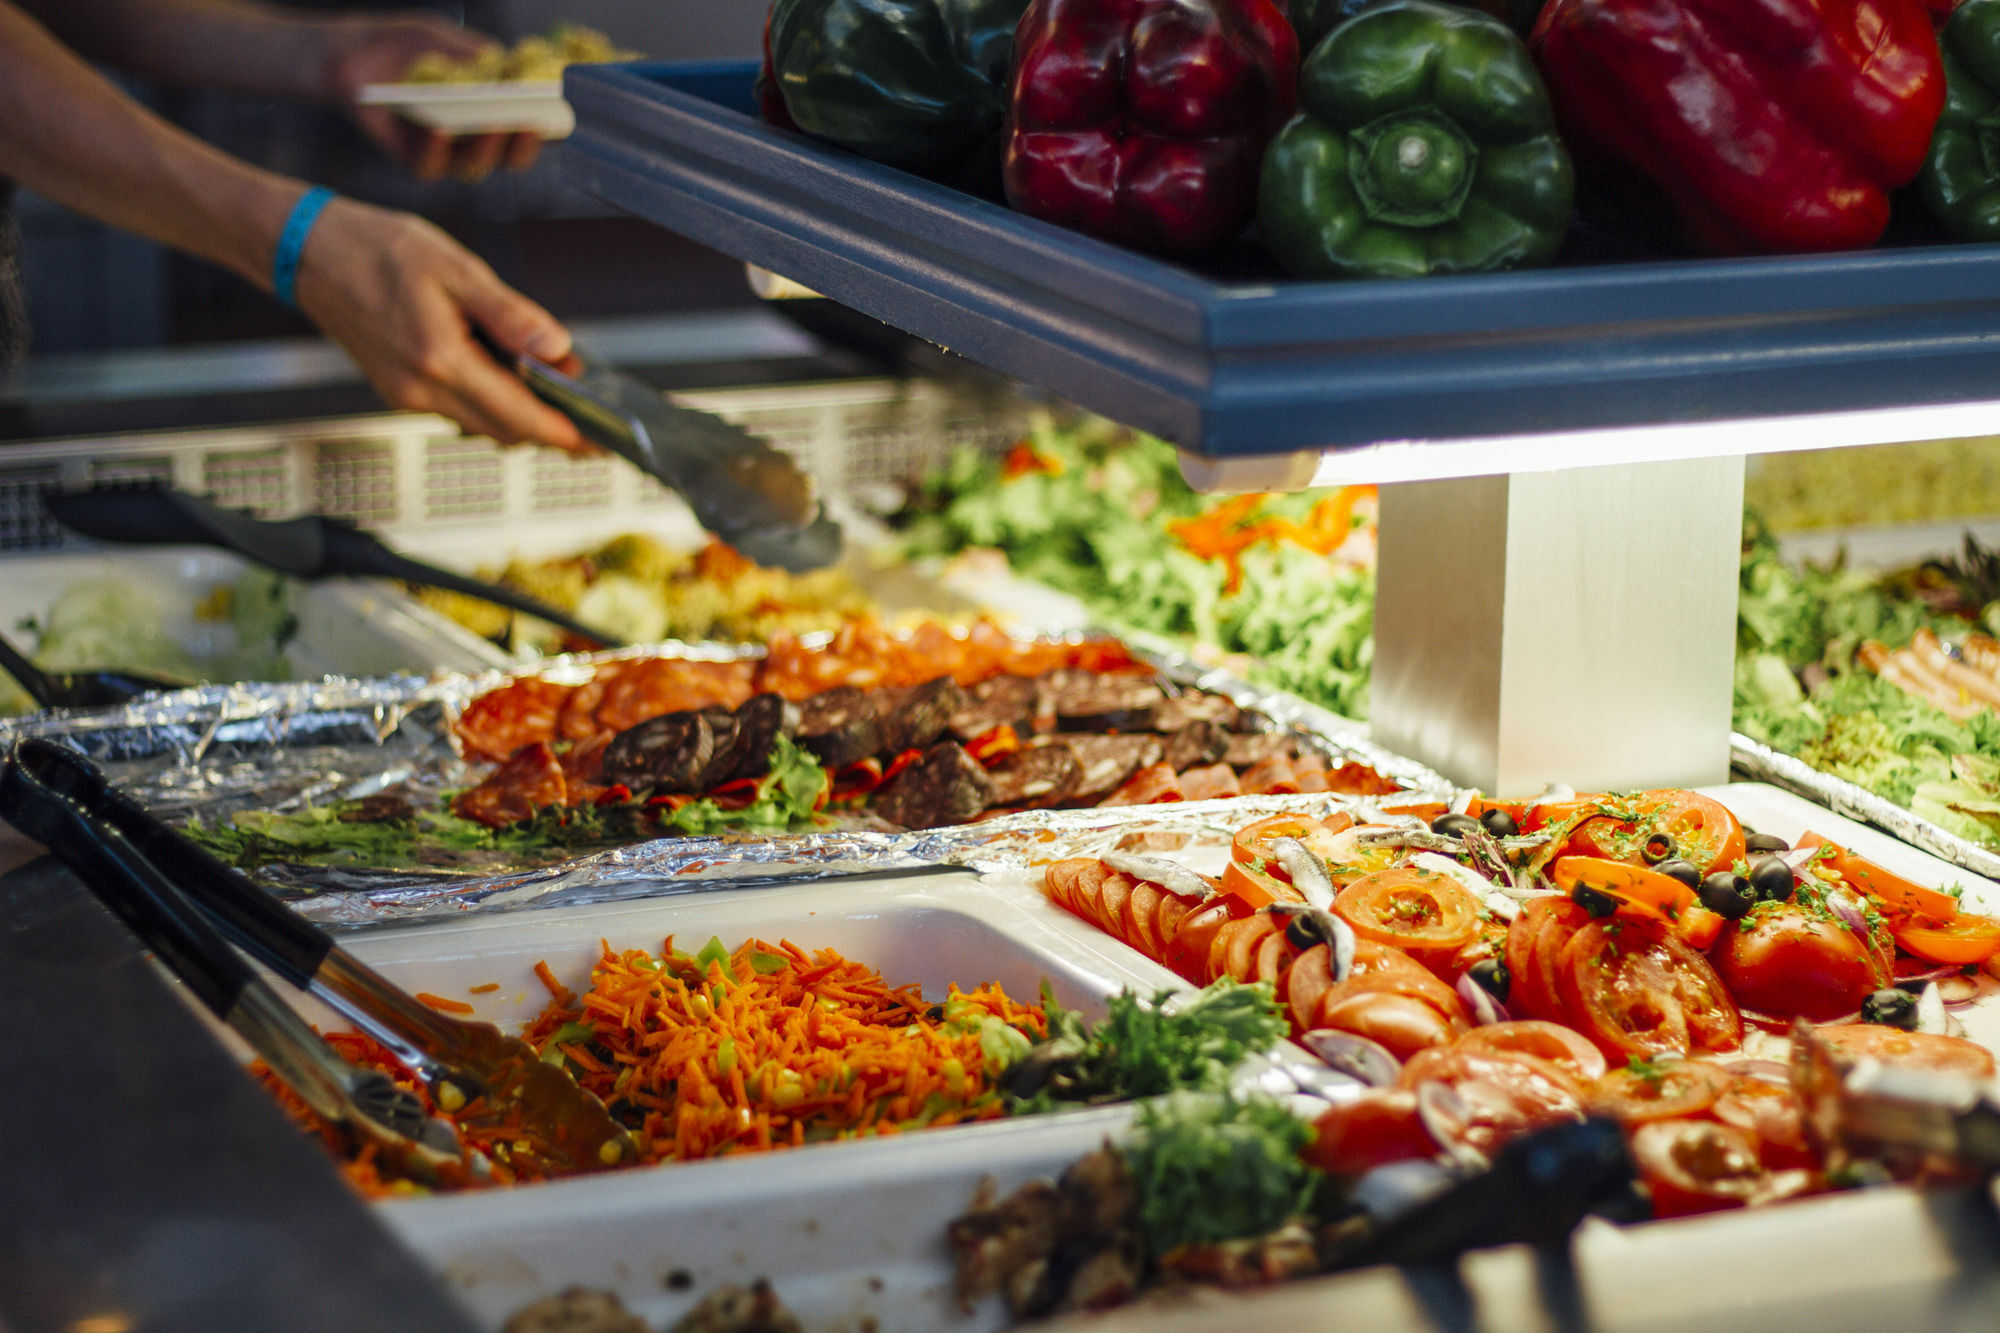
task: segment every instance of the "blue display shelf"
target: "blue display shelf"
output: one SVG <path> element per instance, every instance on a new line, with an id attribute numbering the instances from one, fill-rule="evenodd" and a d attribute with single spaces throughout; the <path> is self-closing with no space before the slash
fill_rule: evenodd
<path id="1" fill-rule="evenodd" d="M 1104 414 L 1216 457 L 1409 439 L 1443 439 L 2000 399 L 2000 245 L 1919 245 L 1815 257 L 1603 263 L 1457 278 L 1336 282 L 1212 274 L 1115 247 L 764 123 L 754 112 L 751 63 L 644 63 L 570 68 L 564 85 L 579 124 L 563 155 L 567 179 L 611 204 Z"/>

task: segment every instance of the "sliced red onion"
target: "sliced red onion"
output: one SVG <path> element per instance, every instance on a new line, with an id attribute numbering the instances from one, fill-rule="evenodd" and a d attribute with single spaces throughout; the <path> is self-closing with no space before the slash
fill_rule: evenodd
<path id="1" fill-rule="evenodd" d="M 1940 1035 L 1950 1035 L 1950 1017 L 1946 1011 L 1941 993 L 1936 983 L 1929 983 L 1924 986 L 1917 999 L 1915 1031 Z"/>
<path id="2" fill-rule="evenodd" d="M 1431 1137 L 1457 1165 L 1476 1170 L 1485 1170 L 1489 1163 L 1485 1156 L 1464 1141 L 1464 1134 L 1472 1119 L 1472 1110 L 1462 1096 L 1448 1084 L 1428 1080 L 1418 1086 L 1416 1097 L 1419 1120 Z"/>
<path id="3" fill-rule="evenodd" d="M 1520 915 L 1524 909 L 1522 903 L 1497 888 L 1483 895 L 1482 900 L 1484 907 L 1501 921 L 1510 923 Z"/>
<path id="4" fill-rule="evenodd" d="M 1921 982 L 1939 981 L 1959 974 L 1961 970 L 1960 964 L 1943 964 L 1922 972 L 1896 975 L 1895 985 L 1913 984 Z"/>
<path id="5" fill-rule="evenodd" d="M 1979 988 L 1976 980 L 1960 975 L 1955 969 L 1945 975 L 1937 978 L 1933 984 L 1946 1008 L 1954 1008 L 1972 1003 L 1978 998 Z"/>
<path id="6" fill-rule="evenodd" d="M 1865 940 L 1869 937 L 1870 931 L 1865 912 L 1865 904 L 1853 894 L 1838 890 L 1825 894 L 1826 906 L 1849 927 L 1858 938 Z"/>
<path id="7" fill-rule="evenodd" d="M 1456 984 L 1457 993 L 1465 1003 L 1474 1025 L 1480 1026 L 1510 1021 L 1509 1011 L 1475 980 L 1469 971 L 1460 975 Z"/>
<path id="8" fill-rule="evenodd" d="M 1527 804 L 1531 806 L 1573 800 L 1577 794 L 1575 789 L 1567 784 L 1556 782 L 1551 782 Z"/>
<path id="9" fill-rule="evenodd" d="M 1326 862 L 1297 838 L 1284 837 L 1274 840 L 1272 847 L 1280 864 L 1290 876 L 1292 882 L 1310 905 L 1323 911 L 1330 911 L 1336 893 L 1331 874 Z"/>
<path id="10" fill-rule="evenodd" d="M 1472 804 L 1477 797 L 1477 793 L 1469 789 L 1464 789 L 1456 793 L 1446 807 L 1450 813 L 1467 814 Z"/>
<path id="11" fill-rule="evenodd" d="M 1805 848 L 1794 848 L 1782 853 L 1772 853 L 1785 863 L 1794 873 L 1797 878 L 1802 868 L 1812 861 L 1820 849 L 1813 847 Z"/>
<path id="12" fill-rule="evenodd" d="M 1774 1060 L 1750 1058 L 1740 1058 L 1723 1063 L 1722 1067 L 1733 1075 L 1756 1079 L 1782 1086 L 1790 1086 L 1789 1068 L 1785 1063 Z"/>
<path id="13" fill-rule="evenodd" d="M 1788 1035 L 1796 1020 L 1791 1017 L 1781 1017 L 1746 1008 L 1740 1008 L 1739 1012 L 1745 1021 L 1766 1030 Z M 1862 1020 L 1859 1010 L 1836 1017 L 1820 1020 L 1812 1020 L 1816 1027 L 1841 1026 L 1856 1024 Z"/>
<path id="14" fill-rule="evenodd" d="M 1161 858 L 1114 851 L 1106 853 L 1101 858 L 1105 864 L 1120 872 L 1166 888 L 1177 895 L 1204 900 L 1218 892 L 1214 883 L 1180 864 Z"/>
<path id="15" fill-rule="evenodd" d="M 1353 1078 L 1367 1086 L 1377 1088 L 1393 1087 L 1401 1074 L 1401 1064 L 1388 1050 L 1372 1040 L 1352 1033 L 1329 1029 L 1317 1029 L 1303 1034 L 1302 1043 L 1331 1069 Z"/>

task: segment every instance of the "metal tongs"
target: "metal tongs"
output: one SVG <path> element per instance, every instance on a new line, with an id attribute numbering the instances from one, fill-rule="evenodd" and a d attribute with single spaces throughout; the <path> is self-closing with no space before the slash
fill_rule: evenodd
<path id="1" fill-rule="evenodd" d="M 1791 1033 L 1791 1083 L 1801 1098 L 1806 1134 L 1832 1161 L 1914 1155 L 1945 1160 L 1955 1167 L 1987 1175 L 2000 1172 L 2000 1090 L 1991 1082 L 1936 1072 L 1892 1067 L 1872 1059 L 1846 1060 L 1816 1036 L 1810 1024 L 1800 1019 Z"/>
<path id="2" fill-rule="evenodd" d="M 358 1070 L 341 1059 L 228 946 L 232 943 L 378 1040 L 426 1084 L 434 1105 L 453 1115 L 461 1127 L 522 1128 L 536 1141 L 536 1158 L 556 1173 L 583 1172 L 634 1162 L 637 1147 L 598 1099 L 524 1042 L 490 1024 L 453 1019 L 420 1003 L 338 946 L 323 930 L 288 910 L 245 876 L 177 833 L 107 782 L 87 759 L 51 741 L 18 741 L 0 772 L 0 816 L 62 860 L 217 1016 L 242 1036 L 322 1118 L 378 1149 L 378 1160 L 419 1179 L 453 1183 L 466 1169 L 450 1127 L 425 1116 L 417 1099 L 381 1074 Z"/>

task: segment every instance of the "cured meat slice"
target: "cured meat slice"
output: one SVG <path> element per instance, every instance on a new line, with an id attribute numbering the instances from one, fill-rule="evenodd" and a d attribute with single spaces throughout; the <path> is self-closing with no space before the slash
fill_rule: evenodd
<path id="1" fill-rule="evenodd" d="M 986 771 L 992 787 L 988 800 L 994 806 L 1039 808 L 1058 804 L 1069 797 L 1083 777 L 1083 765 L 1073 750 L 1065 745 L 1032 747 L 1004 756 Z"/>
<path id="2" fill-rule="evenodd" d="M 452 802 L 452 811 L 463 818 L 494 828 L 503 828 L 530 818 L 541 808 L 566 804 L 567 786 L 562 766 L 547 743 L 538 742 L 522 747 L 479 784 L 460 793 Z"/>
<path id="3" fill-rule="evenodd" d="M 701 715 L 708 724 L 711 732 L 711 752 L 707 762 L 689 780 L 686 790 L 699 794 L 706 794 L 727 780 L 738 760 L 739 729 L 736 715 L 731 709 L 701 709 Z"/>
<path id="4" fill-rule="evenodd" d="M 1244 793 L 1254 795 L 1296 794 L 1301 790 L 1298 777 L 1291 760 L 1283 755 L 1274 755 L 1251 766 L 1243 772 L 1240 781 Z"/>
<path id="5" fill-rule="evenodd" d="M 1021 731 L 1027 731 L 1035 711 L 1038 688 L 1034 679 L 1017 675 L 1000 675 L 975 684 L 966 691 L 968 701 L 952 715 L 948 723 L 949 732 L 960 741 L 970 741 L 1000 726 L 1012 726 Z"/>
<path id="6" fill-rule="evenodd" d="M 483 694 L 468 704 L 454 726 L 469 758 L 504 761 L 525 745 L 554 740 L 560 714 L 571 692 L 572 687 L 529 676 Z"/>
<path id="7" fill-rule="evenodd" d="M 1327 780 L 1325 771 L 1317 767 L 1315 761 L 1303 758 L 1293 761 L 1293 774 L 1300 793 L 1316 793 L 1329 792 L 1331 788 Z"/>
<path id="8" fill-rule="evenodd" d="M 860 689 L 844 685 L 806 698 L 801 704 L 796 739 L 825 766 L 839 770 L 884 750 L 881 726 L 869 695 Z"/>
<path id="9" fill-rule="evenodd" d="M 1274 757 L 1291 757 L 1297 753 L 1297 739 L 1286 732 L 1268 731 L 1235 734 L 1229 738 L 1222 760 L 1237 769 L 1245 769 Z"/>
<path id="10" fill-rule="evenodd" d="M 766 692 L 753 697 L 736 710 L 735 764 L 721 780 L 726 781 L 748 777 L 760 777 L 769 771 L 771 751 L 779 736 L 791 736 L 799 725 L 800 710 L 778 694 Z"/>
<path id="11" fill-rule="evenodd" d="M 949 676 L 942 677 L 902 690 L 879 690 L 874 697 L 882 733 L 882 752 L 892 755 L 928 746 L 943 734 L 949 720 L 966 702 L 965 694 Z"/>
<path id="12" fill-rule="evenodd" d="M 1138 770 L 1099 804 L 1106 806 L 1176 802 L 1185 798 L 1174 770 L 1166 763 L 1158 763 Z"/>
<path id="13" fill-rule="evenodd" d="M 1185 798 L 1190 801 L 1227 798 L 1241 795 L 1243 790 L 1236 773 L 1227 764 L 1218 763 L 1188 770 L 1180 774 L 1180 786 Z"/>
<path id="14" fill-rule="evenodd" d="M 1216 721 L 1203 719 L 1191 722 L 1168 735 L 1165 741 L 1164 761 L 1178 771 L 1218 763 L 1226 754 L 1231 737 Z"/>
<path id="15" fill-rule="evenodd" d="M 716 707 L 734 708 L 749 697 L 755 664 L 749 661 L 721 661 L 651 658 L 624 664 L 606 688 L 595 715 L 600 728 L 615 735 L 650 718 L 674 712 Z"/>
<path id="16" fill-rule="evenodd" d="M 1143 734 L 1113 736 L 1074 735 L 1047 742 L 1066 746 L 1074 752 L 1082 765 L 1082 775 L 1068 800 L 1092 803 L 1113 791 L 1138 769 L 1159 762 L 1164 752 L 1159 737 Z"/>
<path id="17" fill-rule="evenodd" d="M 1189 691 L 1166 700 L 1156 713 L 1155 727 L 1162 732 L 1175 732 L 1199 722 L 1211 722 L 1226 731 L 1235 729 L 1242 715 L 1240 707 L 1225 696 L 1201 691 Z"/>
<path id="18" fill-rule="evenodd" d="M 887 821 L 908 828 L 936 827 L 968 823 L 990 804 L 991 785 L 984 769 L 957 743 L 942 740 L 878 789 L 870 800 L 869 809 Z"/>
<path id="19" fill-rule="evenodd" d="M 705 773 L 715 749 L 715 736 L 707 716 L 697 711 L 680 711 L 649 719 L 614 736 L 604 754 L 604 775 L 611 781 L 623 782 L 634 789 L 647 788 L 666 793 L 694 791 L 694 783 Z"/>

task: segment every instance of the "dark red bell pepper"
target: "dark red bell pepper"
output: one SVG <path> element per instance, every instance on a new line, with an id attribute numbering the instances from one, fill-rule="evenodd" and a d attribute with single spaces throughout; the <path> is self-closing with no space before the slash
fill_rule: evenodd
<path id="1" fill-rule="evenodd" d="M 1557 123 L 1585 186 L 1635 172 L 1651 179 L 1670 202 L 1689 241 L 1715 253 L 1822 251 L 1868 246 L 1879 238 L 1889 218 L 1889 191 L 1910 182 L 1921 165 L 1945 95 L 1940 55 L 1924 0 L 1549 0 L 1530 40 L 1555 106 Z"/>
<path id="2" fill-rule="evenodd" d="M 1009 204 L 1023 212 L 1137 248 L 1178 255 L 1210 249 L 1242 231 L 1254 211 L 1261 158 L 1268 141 L 1296 108 L 1298 41 L 1274 0 L 1032 0 L 1017 30 L 1003 179 Z"/>

